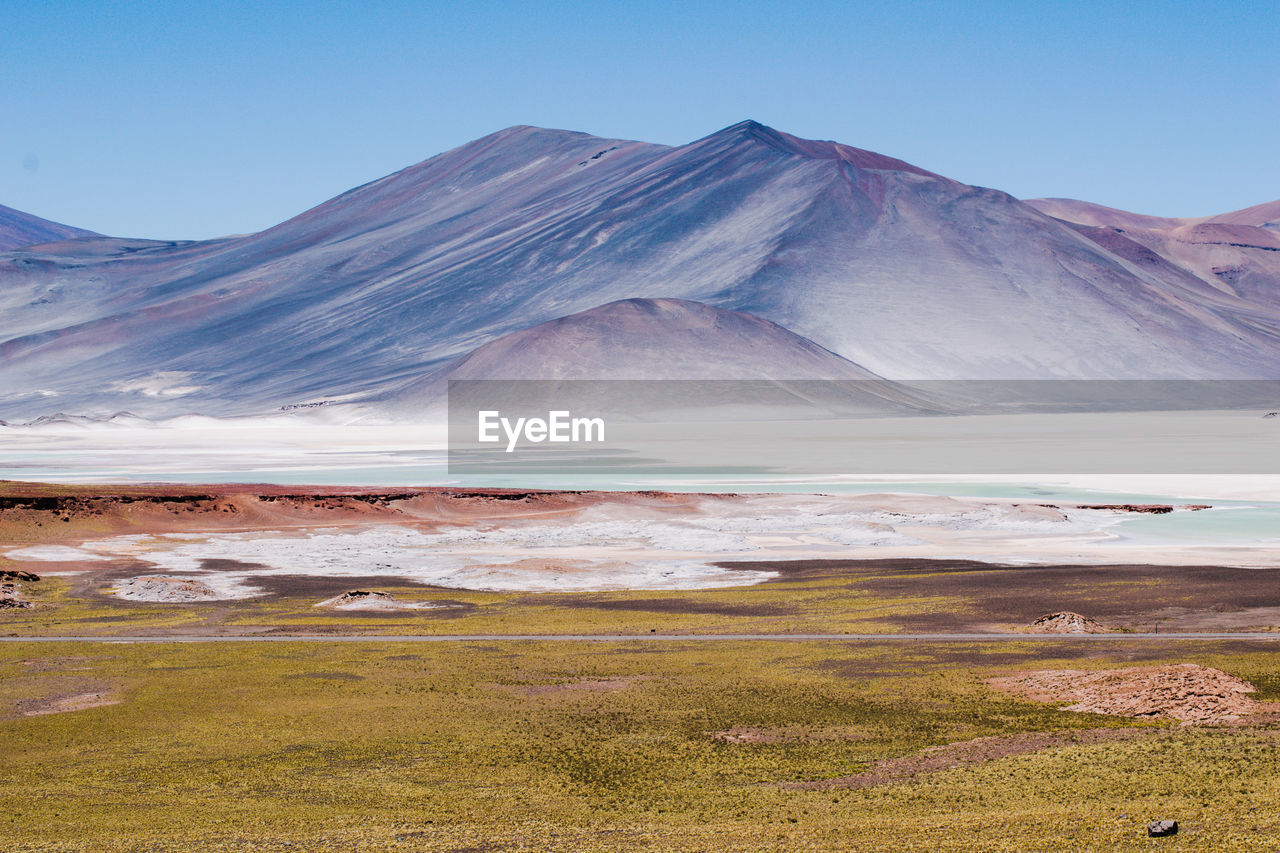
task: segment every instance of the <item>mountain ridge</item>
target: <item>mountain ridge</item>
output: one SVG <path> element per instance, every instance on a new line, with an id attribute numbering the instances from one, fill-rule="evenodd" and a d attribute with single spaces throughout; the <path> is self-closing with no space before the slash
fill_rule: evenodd
<path id="1" fill-rule="evenodd" d="M 901 160 L 864 149 L 857 148 L 830 140 L 808 140 L 780 131 L 756 121 L 748 119 L 711 134 L 693 144 L 720 137 L 740 136 L 758 141 L 781 152 L 814 159 L 829 160 L 838 160 L 863 169 L 912 173 L 926 177 L 949 180 L 942 176 Z"/>
<path id="2" fill-rule="evenodd" d="M 0 205 L 0 252 L 36 245 L 86 237 L 102 236 L 94 232 L 62 224 L 2 205 Z"/>

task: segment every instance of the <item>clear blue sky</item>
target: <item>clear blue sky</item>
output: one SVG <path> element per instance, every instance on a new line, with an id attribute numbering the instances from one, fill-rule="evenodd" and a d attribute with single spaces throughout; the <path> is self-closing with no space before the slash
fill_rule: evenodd
<path id="1" fill-rule="evenodd" d="M 1020 196 L 1073 196 L 1140 212 L 1174 216 L 1206 215 L 1280 198 L 1280 14 L 1273 0 L 1229 2 L 809 2 L 447 2 L 76 2 L 0 0 L 0 203 L 72 225 L 128 237 L 199 238 L 266 228 L 344 190 L 505 126 L 527 123 L 678 145 L 748 117 L 801 136 L 833 139 L 898 157 L 966 182 L 996 187 Z"/>

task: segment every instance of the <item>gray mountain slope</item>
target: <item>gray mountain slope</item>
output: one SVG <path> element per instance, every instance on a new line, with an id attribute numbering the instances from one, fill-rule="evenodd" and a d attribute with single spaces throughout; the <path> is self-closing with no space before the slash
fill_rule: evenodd
<path id="1" fill-rule="evenodd" d="M 0 252 L 33 245 L 97 235 L 93 232 L 65 225 L 38 217 L 0 204 Z"/>
<path id="2" fill-rule="evenodd" d="M 801 417 L 837 413 L 880 414 L 937 411 L 929 396 L 886 380 L 778 325 L 747 314 L 685 300 L 636 298 L 618 301 L 505 335 L 376 401 L 394 411 L 409 413 L 445 404 L 451 380 L 549 380 L 529 389 L 509 387 L 498 396 L 526 400 L 531 397 L 559 406 L 573 399 L 586 408 L 644 420 L 675 407 L 687 412 L 729 406 L 743 414 Z M 610 380 L 583 384 L 580 380 Z M 736 380 L 691 382 L 682 380 Z"/>
<path id="3" fill-rule="evenodd" d="M 687 145 L 668 147 L 530 127 L 509 128 L 356 189 L 258 235 L 198 243 L 89 240 L 0 254 L 0 417 L 122 408 L 145 414 L 203 411 L 212 414 L 260 411 L 302 400 L 377 398 L 505 335 L 619 300 L 666 296 L 754 314 L 887 378 L 1140 378 L 1280 376 L 1280 306 L 1255 294 L 1264 284 L 1225 288 L 1161 249 L 1107 241 L 996 190 L 967 186 L 894 159 L 829 142 L 803 140 L 745 121 Z"/>
<path id="4" fill-rule="evenodd" d="M 780 379 L 876 380 L 880 377 L 778 325 L 747 314 L 684 300 L 636 298 L 618 301 L 508 334 L 480 347 L 428 377 L 410 384 L 399 396 L 412 396 L 419 389 L 447 379 L 534 379 L 557 380 L 609 379 L 712 379 L 721 380 Z"/>

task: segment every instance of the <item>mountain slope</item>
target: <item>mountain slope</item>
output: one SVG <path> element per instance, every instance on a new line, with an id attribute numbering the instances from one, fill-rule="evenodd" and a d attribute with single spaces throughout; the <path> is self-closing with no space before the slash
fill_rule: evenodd
<path id="1" fill-rule="evenodd" d="M 1143 216 L 1088 203 L 1066 199 L 1038 199 L 1027 202 L 1031 206 L 1072 225 L 1099 244 L 1131 257 L 1137 252 L 1139 264 L 1147 254 L 1152 254 L 1192 274 L 1216 291 L 1244 300 L 1261 309 L 1280 310 L 1280 201 L 1210 217 L 1177 219 Z"/>
<path id="2" fill-rule="evenodd" d="M 671 147 L 527 127 L 509 128 L 358 188 L 257 235 L 200 243 L 87 240 L 0 255 L 0 417 L 89 410 L 248 412 L 313 399 L 377 398 L 505 335 L 619 300 L 665 296 L 751 314 L 779 325 L 858 365 L 887 378 L 1112 378 L 1280 376 L 1280 306 L 1260 294 L 1265 280 L 1234 287 L 1169 253 L 1100 226 L 1064 220 L 997 191 L 960 184 L 901 161 L 835 143 L 803 140 L 745 121 L 687 145 Z"/>
<path id="3" fill-rule="evenodd" d="M 88 236 L 97 236 L 93 232 L 68 226 L 0 205 L 0 252 L 22 247 Z"/>
<path id="4" fill-rule="evenodd" d="M 903 413 L 937 409 L 924 395 L 882 378 L 777 325 L 748 314 L 684 300 L 639 298 L 618 301 L 505 335 L 378 400 L 403 413 L 445 403 L 451 380 L 551 380 L 533 388 L 508 387 L 499 397 L 537 399 L 548 409 L 567 405 L 646 419 L 675 408 L 688 412 L 726 406 L 761 416 L 811 417 L 816 413 Z M 566 380 L 608 380 L 571 388 L 561 384 Z M 666 382 L 662 380 L 738 380 L 733 382 Z"/>
<path id="5" fill-rule="evenodd" d="M 543 379 L 547 380 L 702 379 L 803 379 L 874 380 L 880 377 L 773 323 L 742 313 L 684 300 L 639 298 L 618 301 L 502 336 L 486 344 L 427 378 L 425 384 L 447 379 Z M 424 387 L 422 380 L 409 388 Z"/>

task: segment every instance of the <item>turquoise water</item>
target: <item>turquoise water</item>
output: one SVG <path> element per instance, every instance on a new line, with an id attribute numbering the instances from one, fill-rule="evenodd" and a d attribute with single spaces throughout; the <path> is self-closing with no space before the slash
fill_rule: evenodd
<path id="1" fill-rule="evenodd" d="M 1280 506 L 1268 504 L 1255 505 L 1242 507 L 1230 506 L 1195 512 L 1181 512 L 1158 516 L 1148 515 L 1133 518 L 1114 528 L 1115 532 L 1127 539 L 1141 542 L 1187 544 L 1280 545 Z"/>

